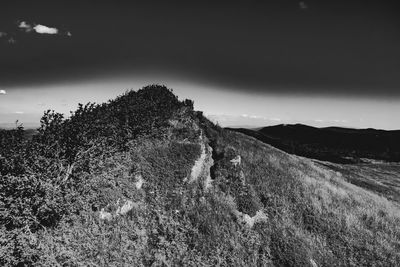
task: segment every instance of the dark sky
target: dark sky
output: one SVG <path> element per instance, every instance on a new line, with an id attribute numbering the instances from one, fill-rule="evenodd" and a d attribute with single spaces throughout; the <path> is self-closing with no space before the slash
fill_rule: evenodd
<path id="1" fill-rule="evenodd" d="M 15 35 L 16 44 L 11 45 L 3 40 L 0 55 L 0 83 L 4 86 L 13 86 L 24 83 L 44 83 L 92 78 L 100 75 L 133 71 L 139 72 L 156 71 L 183 74 L 191 78 L 241 90 L 259 91 L 272 84 L 277 91 L 293 93 L 316 92 L 323 94 L 345 94 L 381 96 L 400 96 L 400 13 L 397 6 L 384 1 L 290 1 L 280 0 L 276 1 L 180 1 L 7 1 L 2 1 L 0 11 L 0 30 Z M 36 34 L 27 34 L 16 27 L 18 21 L 47 25 L 73 33 L 72 37 L 63 36 L 44 36 Z"/>
<path id="2" fill-rule="evenodd" d="M 369 99 L 400 100 L 400 10 L 394 1 L 343 0 L 329 1 L 295 1 L 283 0 L 261 1 L 51 1 L 14 1 L 0 2 L 0 68 L 0 88 L 5 90 L 37 88 L 41 86 L 96 81 L 132 75 L 159 75 L 163 77 L 178 77 L 199 84 L 207 84 L 215 89 L 248 94 L 271 94 L 301 96 L 333 96 Z M 23 22 L 32 26 L 40 24 L 58 29 L 58 34 L 41 34 L 18 27 Z"/>

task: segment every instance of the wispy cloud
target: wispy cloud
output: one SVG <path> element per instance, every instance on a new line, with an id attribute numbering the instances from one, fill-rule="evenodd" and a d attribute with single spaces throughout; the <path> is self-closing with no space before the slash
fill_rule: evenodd
<path id="1" fill-rule="evenodd" d="M 7 94 L 6 90 L 0 90 L 0 95 L 4 95 Z"/>
<path id="2" fill-rule="evenodd" d="M 4 32 L 0 31 L 0 39 L 2 39 L 6 42 L 10 44 L 12 44 L 16 43 L 16 40 L 6 32 Z"/>
<path id="3" fill-rule="evenodd" d="M 32 32 L 33 30 L 33 29 L 32 25 L 29 24 L 24 21 L 21 21 L 18 26 L 21 30 L 22 29 L 27 32 Z"/>
<path id="4" fill-rule="evenodd" d="M 15 44 L 16 43 L 16 39 L 15 39 L 12 37 L 10 38 L 6 41 L 10 44 Z"/>
<path id="5" fill-rule="evenodd" d="M 283 119 L 275 117 L 266 117 L 258 115 L 248 114 L 240 114 L 236 115 L 224 114 L 206 114 L 207 118 L 208 118 L 215 123 L 219 123 L 221 125 L 225 127 L 229 127 L 231 126 L 236 127 L 240 126 L 241 127 L 261 127 L 270 125 L 274 125 L 278 123 L 282 123 L 283 121 L 287 121 L 287 119 Z"/>
<path id="6" fill-rule="evenodd" d="M 16 111 L 13 113 L 18 114 L 24 114 L 24 112 L 22 111 Z"/>
<path id="7" fill-rule="evenodd" d="M 303 1 L 300 1 L 299 4 L 300 9 L 304 10 L 308 9 L 308 5 Z"/>
<path id="8" fill-rule="evenodd" d="M 279 118 L 271 117 L 273 118 L 268 118 L 263 116 L 255 115 L 241 114 L 243 115 L 239 115 L 244 118 L 261 120 L 272 121 L 281 121 L 281 119 Z"/>

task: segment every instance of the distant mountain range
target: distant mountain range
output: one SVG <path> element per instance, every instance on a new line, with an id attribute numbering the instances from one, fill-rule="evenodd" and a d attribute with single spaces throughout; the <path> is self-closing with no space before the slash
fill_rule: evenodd
<path id="1" fill-rule="evenodd" d="M 295 124 L 291 125 L 284 124 L 255 129 L 237 128 L 227 128 L 256 138 L 268 144 L 272 145 L 289 153 L 311 158 L 338 163 L 351 163 L 368 162 L 368 159 L 380 160 L 396 162 L 400 162 L 400 130 L 395 130 L 391 131 L 371 129 L 357 129 L 334 127 L 318 128 L 300 124 Z"/>

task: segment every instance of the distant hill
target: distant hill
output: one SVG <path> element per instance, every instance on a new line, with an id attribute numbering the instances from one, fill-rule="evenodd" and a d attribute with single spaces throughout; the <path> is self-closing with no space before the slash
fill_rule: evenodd
<path id="1" fill-rule="evenodd" d="M 396 188 L 385 195 L 389 186 L 397 184 L 399 167 L 362 170 L 341 168 L 341 164 L 329 165 L 286 153 L 247 135 L 220 128 L 204 117 L 201 112 L 193 110 L 193 102 L 189 100 L 180 101 L 166 86 L 151 85 L 137 91 L 130 91 L 106 103 L 80 105 L 69 119 L 56 112 L 46 112 L 36 134 L 27 139 L 22 128 L 0 132 L 0 266 L 312 266 L 396 266 L 400 261 L 400 211 Z M 375 176 L 375 171 L 386 171 L 381 180 L 386 185 L 374 186 L 370 178 Z M 368 183 L 363 183 L 362 172 L 369 172 Z"/>
<path id="2" fill-rule="evenodd" d="M 15 123 L 0 123 L 0 129 L 4 129 L 7 130 L 16 128 L 17 124 L 22 124 L 25 129 L 35 129 L 39 127 L 39 123 L 24 123 L 16 122 L 18 123 L 13 122 Z"/>
<path id="3" fill-rule="evenodd" d="M 23 132 L 23 136 L 27 139 L 31 139 L 37 132 L 38 125 L 34 123 L 30 123 L 24 124 L 26 123 L 21 124 L 13 123 L 0 123 L 0 132 L 8 131 L 12 131 L 16 129 L 18 126 L 19 125 L 23 126 L 24 130 Z M 1 132 L 0 134 L 1 136 Z"/>
<path id="4" fill-rule="evenodd" d="M 337 163 L 352 163 L 363 162 L 363 158 L 396 162 L 400 162 L 400 130 L 390 131 L 370 129 L 355 129 L 335 127 L 319 128 L 299 124 L 289 125 L 281 125 L 266 127 L 256 130 L 246 129 L 242 128 L 233 130 L 252 136 L 268 144 L 272 145 L 289 153 L 316 159 L 329 161 Z"/>

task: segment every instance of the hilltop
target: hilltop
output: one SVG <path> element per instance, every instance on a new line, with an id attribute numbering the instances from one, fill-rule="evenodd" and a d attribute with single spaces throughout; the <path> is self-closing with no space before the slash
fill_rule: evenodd
<path id="1" fill-rule="evenodd" d="M 287 153 L 246 135 L 218 127 L 205 118 L 200 111 L 193 111 L 193 102 L 189 100 L 180 101 L 167 87 L 155 85 L 136 91 L 130 91 L 106 103 L 82 105 L 67 119 L 55 112 L 47 111 L 43 117 L 38 132 L 30 139 L 26 139 L 22 128 L 0 132 L 0 204 L 1 265 L 80 266 L 330 266 L 349 266 L 396 265 L 400 260 L 400 208 L 398 204 L 377 193 L 349 183 L 344 174 L 323 164 Z"/>
<path id="2" fill-rule="evenodd" d="M 400 144 L 398 141 L 400 138 L 400 130 L 389 131 L 372 129 L 357 129 L 334 127 L 318 128 L 300 124 L 282 124 L 280 125 L 265 127 L 258 129 L 247 129 L 243 128 L 235 129 L 231 129 L 256 138 L 266 143 L 274 146 L 287 152 L 301 156 L 338 163 L 360 163 L 370 159 L 393 162 L 400 162 Z"/>

